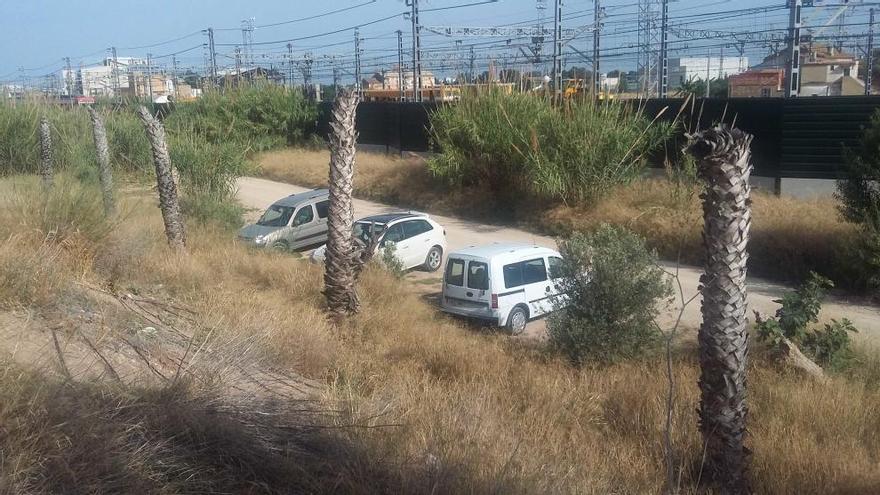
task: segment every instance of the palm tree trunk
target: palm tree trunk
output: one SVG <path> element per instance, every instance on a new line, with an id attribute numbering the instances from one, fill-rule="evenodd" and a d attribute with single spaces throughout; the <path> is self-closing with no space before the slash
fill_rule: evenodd
<path id="1" fill-rule="evenodd" d="M 352 197 L 357 135 L 355 128 L 355 117 L 358 104 L 358 96 L 354 91 L 343 90 L 337 96 L 332 113 L 329 143 L 331 154 L 329 178 L 329 189 L 328 238 L 325 262 L 325 295 L 332 318 L 338 322 L 343 318 L 358 311 L 358 301 L 355 289 L 355 268 L 353 256 L 353 220 Z"/>
<path id="2" fill-rule="evenodd" d="M 167 145 L 164 127 L 161 122 L 155 119 L 145 107 L 141 106 L 138 111 L 151 146 L 157 181 L 157 186 L 159 194 L 159 201 L 168 242 L 173 249 L 184 252 L 186 240 L 185 229 L 179 205 L 178 191 L 172 175 L 172 165 Z"/>
<path id="3" fill-rule="evenodd" d="M 42 117 L 39 125 L 40 147 L 41 162 L 40 163 L 40 172 L 43 189 L 47 191 L 53 187 L 53 167 L 51 131 L 49 122 L 46 117 Z"/>
<path id="4" fill-rule="evenodd" d="M 721 126 L 690 136 L 689 151 L 699 160 L 698 171 L 707 186 L 702 196 L 704 219 L 704 242 L 706 251 L 705 272 L 701 279 L 703 321 L 699 331 L 700 381 L 701 396 L 699 423 L 705 445 L 707 477 L 720 485 L 722 493 L 737 494 L 751 491 L 746 473 L 751 453 L 745 445 L 747 412 L 746 397 L 746 371 L 748 355 L 748 338 L 746 296 L 747 245 L 751 221 L 749 179 L 752 168 L 749 162 L 752 136 L 737 129 Z"/>
<path id="5" fill-rule="evenodd" d="M 113 186 L 112 169 L 110 164 L 108 140 L 107 139 L 106 130 L 103 119 L 93 107 L 88 108 L 93 129 L 93 137 L 96 150 L 100 181 L 103 199 L 104 208 L 106 216 L 111 216 L 116 212 L 116 207 L 113 192 Z"/>

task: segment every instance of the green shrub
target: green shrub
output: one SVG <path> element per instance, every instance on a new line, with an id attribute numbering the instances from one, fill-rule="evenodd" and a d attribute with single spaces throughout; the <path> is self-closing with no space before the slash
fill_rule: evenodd
<path id="1" fill-rule="evenodd" d="M 861 233 L 857 248 L 857 257 L 862 268 L 859 274 L 862 279 L 860 285 L 875 289 L 880 288 L 880 190 L 877 180 L 880 175 L 880 111 L 876 111 L 871 119 L 871 124 L 864 132 L 857 147 L 843 149 L 844 165 L 840 178 L 837 182 L 837 191 L 836 195 L 840 202 L 840 210 L 843 217 L 848 221 L 859 224 Z"/>
<path id="2" fill-rule="evenodd" d="M 817 323 L 822 301 L 827 290 L 833 287 L 833 282 L 811 271 L 810 277 L 796 290 L 786 293 L 781 300 L 775 301 L 782 304 L 775 314 L 775 318 L 768 319 L 758 318 L 756 329 L 759 340 L 775 348 L 786 338 L 795 344 L 808 356 L 824 367 L 835 369 L 842 369 L 851 361 L 852 353 L 850 345 L 849 332 L 858 332 L 848 319 L 834 320 L 820 329 L 810 329 L 809 325 Z"/>
<path id="3" fill-rule="evenodd" d="M 817 362 L 832 369 L 837 370 L 847 368 L 853 357 L 849 333 L 858 333 L 856 329 L 849 320 L 844 318 L 840 320 L 834 320 L 829 324 L 825 324 L 823 329 L 817 329 L 805 335 L 800 346 L 804 353 L 810 356 Z"/>
<path id="4" fill-rule="evenodd" d="M 183 132 L 175 134 L 169 141 L 169 149 L 173 165 L 179 171 L 183 193 L 193 195 L 210 195 L 220 200 L 234 195 L 236 179 L 245 174 L 250 168 L 246 159 L 244 150 L 235 143 L 208 143 L 192 133 Z"/>
<path id="5" fill-rule="evenodd" d="M 126 110 L 109 113 L 105 113 L 105 126 L 107 130 L 109 150 L 111 154 L 111 163 L 116 169 L 128 172 L 153 174 L 152 156 L 149 143 L 146 137 L 144 127 L 134 110 Z"/>
<path id="6" fill-rule="evenodd" d="M 598 104 L 572 101 L 563 108 L 554 107 L 545 99 L 526 94 L 503 94 L 497 90 L 463 98 L 460 103 L 441 107 L 431 115 L 431 134 L 433 143 L 439 153 L 430 159 L 429 165 L 433 173 L 453 184 L 483 185 L 497 195 L 514 196 L 525 194 L 568 201 L 592 201 L 609 191 L 613 186 L 629 182 L 639 176 L 644 169 L 646 155 L 657 148 L 671 133 L 671 124 L 654 123 L 628 104 L 613 102 Z"/>
<path id="7" fill-rule="evenodd" d="M 210 225 L 231 231 L 236 230 L 244 225 L 244 208 L 232 198 L 219 199 L 210 195 L 186 195 L 181 198 L 181 206 L 185 219 L 205 225 Z"/>
<path id="8" fill-rule="evenodd" d="M 380 249 L 380 258 L 379 260 L 381 264 L 386 270 L 397 278 L 402 278 L 406 272 L 402 261 L 397 255 L 396 243 L 388 243 L 385 247 Z"/>
<path id="9" fill-rule="evenodd" d="M 565 356 L 576 365 L 598 362 L 608 362 L 635 357 L 653 349 L 660 341 L 661 334 L 654 323 L 660 300 L 671 295 L 671 285 L 658 263 L 657 254 L 647 248 L 643 239 L 624 228 L 603 225 L 591 234 L 577 233 L 560 244 L 563 260 L 559 269 L 552 273 L 561 296 L 552 298 L 556 311 L 547 319 L 551 347 Z"/>
<path id="10" fill-rule="evenodd" d="M 40 119 L 44 116 L 49 120 L 53 144 L 53 164 L 59 170 L 78 164 L 88 152 L 86 145 L 91 137 L 87 114 L 78 108 L 66 109 L 55 106 L 26 103 L 15 106 L 0 104 L 0 175 L 27 173 L 37 173 L 40 159 L 38 129 Z"/>
<path id="11" fill-rule="evenodd" d="M 313 134 L 317 117 L 317 107 L 305 98 L 301 92 L 268 84 L 220 92 L 212 91 L 193 102 L 178 104 L 165 123 L 169 129 L 181 128 L 190 130 L 213 144 L 235 142 L 250 150 L 262 151 L 287 145 L 302 144 Z"/>
<path id="12" fill-rule="evenodd" d="M 17 183 L 11 188 L 3 205 L 0 227 L 0 236 L 4 229 L 38 233 L 45 241 L 59 243 L 79 237 L 85 238 L 95 243 L 103 241 L 113 228 L 113 224 L 105 217 L 100 190 L 95 185 L 82 183 L 66 175 L 58 175 L 50 191 L 45 196 L 35 178 Z"/>

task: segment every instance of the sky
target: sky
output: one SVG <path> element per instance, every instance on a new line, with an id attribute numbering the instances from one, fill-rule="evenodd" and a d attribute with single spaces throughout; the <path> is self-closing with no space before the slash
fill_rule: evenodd
<path id="1" fill-rule="evenodd" d="M 34 79 L 63 68 L 63 57 L 71 57 L 71 66 L 98 64 L 107 54 L 107 48 L 115 45 L 119 57 L 144 57 L 151 52 L 157 65 L 171 67 L 171 54 L 177 56 L 179 69 L 205 70 L 204 29 L 214 27 L 220 67 L 234 66 L 236 45 L 242 45 L 241 22 L 251 17 L 255 22 L 253 59 L 262 65 L 284 66 L 288 59 L 287 39 L 293 46 L 293 59 L 300 63 L 307 56 L 324 62 L 315 64 L 313 74 L 316 79 L 330 79 L 333 65 L 337 65 L 341 78 L 351 77 L 354 61 L 354 26 L 371 23 L 360 28 L 363 73 L 397 64 L 397 29 L 402 30 L 404 50 L 410 51 L 410 22 L 399 14 L 409 9 L 402 0 L 250 0 L 0 0 L 0 46 L 5 47 L 0 58 L 0 81 L 16 81 L 23 77 Z M 783 2 L 771 0 L 680 0 L 669 3 L 670 21 L 690 29 L 710 29 L 726 32 L 781 30 L 787 25 L 787 14 Z M 422 26 L 468 26 L 535 25 L 538 17 L 535 0 L 505 0 L 457 8 L 482 0 L 420 0 Z M 479 38 L 450 38 L 426 31 L 422 41 L 427 65 L 445 73 L 467 66 L 470 48 L 473 44 L 477 69 L 506 55 L 510 64 L 524 64 L 529 39 Z M 639 50 L 637 43 L 637 0 L 606 0 L 601 43 L 602 70 L 635 68 Z M 700 35 L 690 32 L 670 37 L 672 56 L 736 53 L 734 39 L 697 39 Z M 562 21 L 569 28 L 589 27 L 593 22 L 593 1 L 565 0 Z M 593 35 L 585 29 L 567 44 L 565 58 L 568 65 L 588 65 L 581 54 L 590 55 Z M 867 8 L 847 14 L 844 31 L 849 34 L 846 43 L 865 42 L 853 33 L 865 31 Z M 751 63 L 755 63 L 773 47 L 769 42 L 751 41 L 744 47 Z M 818 28 L 834 9 L 826 8 L 809 21 Z M 553 0 L 547 0 L 546 25 L 551 26 Z M 313 16 L 317 18 L 272 26 Z M 545 53 L 552 49 L 548 42 Z"/>

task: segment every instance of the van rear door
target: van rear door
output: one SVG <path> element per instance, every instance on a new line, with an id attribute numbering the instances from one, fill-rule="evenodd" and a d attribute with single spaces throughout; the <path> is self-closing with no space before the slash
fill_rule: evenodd
<path id="1" fill-rule="evenodd" d="M 444 279 L 443 289 L 444 305 L 454 308 L 466 310 L 489 310 L 491 306 L 491 298 L 489 290 L 488 262 L 462 257 L 455 257 L 448 258 Z"/>

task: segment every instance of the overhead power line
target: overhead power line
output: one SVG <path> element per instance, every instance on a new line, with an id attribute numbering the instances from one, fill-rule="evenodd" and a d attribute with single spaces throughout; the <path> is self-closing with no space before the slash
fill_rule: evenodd
<path id="1" fill-rule="evenodd" d="M 256 28 L 260 29 L 292 24 L 320 18 L 344 12 L 375 3 L 378 0 L 369 0 L 356 5 L 355 5 L 305 17 L 279 22 L 261 25 L 257 25 Z"/>

